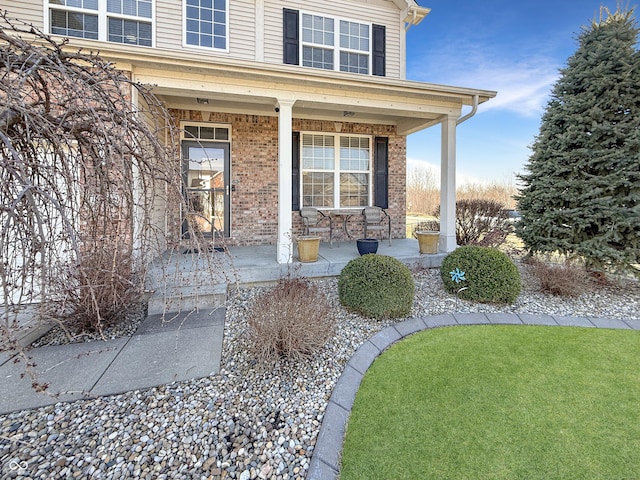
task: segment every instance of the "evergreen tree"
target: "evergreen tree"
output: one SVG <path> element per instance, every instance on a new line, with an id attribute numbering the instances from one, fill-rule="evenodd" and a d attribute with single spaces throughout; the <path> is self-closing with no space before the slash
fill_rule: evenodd
<path id="1" fill-rule="evenodd" d="M 599 19 L 582 29 L 577 50 L 569 59 L 552 91 L 551 98 L 543 115 L 539 133 L 534 142 L 525 175 L 519 176 L 524 185 L 517 199 L 522 218 L 517 227 L 517 232 L 530 253 L 558 252 L 568 256 L 580 256 L 591 269 L 623 268 L 639 274 L 640 250 L 640 54 L 636 48 L 638 31 L 633 10 L 611 12 L 603 8 Z"/>

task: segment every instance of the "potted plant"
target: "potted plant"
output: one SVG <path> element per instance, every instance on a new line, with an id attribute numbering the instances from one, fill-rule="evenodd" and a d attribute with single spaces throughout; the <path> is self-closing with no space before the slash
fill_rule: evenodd
<path id="1" fill-rule="evenodd" d="M 377 251 L 379 242 L 378 239 L 372 238 L 362 238 L 356 240 L 357 247 L 358 251 L 361 256 L 367 254 L 376 253 Z"/>
<path id="2" fill-rule="evenodd" d="M 413 235 L 418 241 L 420 254 L 434 254 L 438 252 L 439 240 L 439 223 L 436 221 L 427 221 L 416 224 Z"/>
<path id="3" fill-rule="evenodd" d="M 297 237 L 298 255 L 299 261 L 304 263 L 315 262 L 318 260 L 320 237 L 316 236 L 301 236 Z"/>

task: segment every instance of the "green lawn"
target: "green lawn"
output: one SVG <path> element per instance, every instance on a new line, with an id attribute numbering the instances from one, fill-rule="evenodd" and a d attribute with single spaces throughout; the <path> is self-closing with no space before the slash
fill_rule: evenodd
<path id="1" fill-rule="evenodd" d="M 367 373 L 358 392 L 349 422 L 343 451 L 341 480 L 362 479 L 475 479 L 640 479 L 640 331 L 532 326 L 474 326 L 433 329 L 419 333 L 395 345 L 377 359 Z"/>

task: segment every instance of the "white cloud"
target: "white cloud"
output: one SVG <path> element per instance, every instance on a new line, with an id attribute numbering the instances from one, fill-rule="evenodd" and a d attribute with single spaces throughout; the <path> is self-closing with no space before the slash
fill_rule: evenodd
<path id="1" fill-rule="evenodd" d="M 430 51 L 428 57 L 415 58 L 409 67 L 409 76 L 419 81 L 432 82 L 435 77 L 438 83 L 497 91 L 497 96 L 482 106 L 480 111 L 497 110 L 508 110 L 524 117 L 538 117 L 544 111 L 553 85 L 558 78 L 560 65 L 552 58 L 542 55 L 534 56 L 523 54 L 521 59 L 500 56 L 499 52 L 488 53 L 488 48 L 482 48 L 477 45 L 462 46 L 458 44 L 454 51 L 448 50 Z"/>
<path id="2" fill-rule="evenodd" d="M 511 111 L 525 117 L 537 117 L 543 112 L 549 98 L 552 86 L 558 77 L 558 70 L 547 65 L 516 64 L 512 65 L 494 65 L 481 65 L 474 71 L 464 72 L 469 80 L 463 82 L 477 88 L 477 85 L 487 85 L 487 88 L 499 92 L 496 97 L 481 107 L 482 112 L 495 109 Z"/>

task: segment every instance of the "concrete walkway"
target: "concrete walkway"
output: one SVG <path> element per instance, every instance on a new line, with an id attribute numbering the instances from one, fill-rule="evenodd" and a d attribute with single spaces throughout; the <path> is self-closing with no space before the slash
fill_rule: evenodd
<path id="1" fill-rule="evenodd" d="M 640 330 L 640 320 L 626 320 L 578 317 L 566 317 L 542 315 L 498 313 L 456 313 L 408 320 L 386 328 L 375 335 L 359 347 L 346 366 L 334 389 L 326 409 L 306 480 L 338 480 L 341 454 L 347 423 L 356 394 L 364 375 L 375 359 L 385 350 L 393 344 L 409 335 L 432 328 L 449 326 L 494 324 L 589 327 Z"/>
<path id="2" fill-rule="evenodd" d="M 60 402 L 121 393 L 189 379 L 199 378 L 217 374 L 220 370 L 225 312 L 224 307 L 212 311 L 208 310 L 202 312 L 176 315 L 174 319 L 169 313 L 163 323 L 161 315 L 151 315 L 146 318 L 133 336 L 118 339 L 38 348 L 33 349 L 28 352 L 36 366 L 37 382 L 49 384 L 48 393 L 38 393 L 31 386 L 32 379 L 27 375 L 22 375 L 25 371 L 24 359 L 0 351 L 0 414 L 39 407 Z"/>

